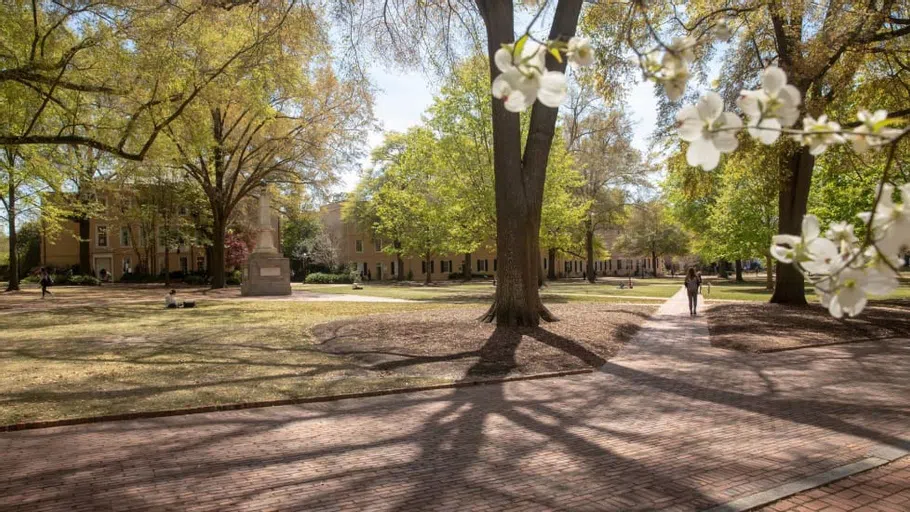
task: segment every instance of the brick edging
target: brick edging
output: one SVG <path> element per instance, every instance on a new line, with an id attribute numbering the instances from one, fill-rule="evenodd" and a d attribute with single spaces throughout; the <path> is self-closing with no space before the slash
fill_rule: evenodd
<path id="1" fill-rule="evenodd" d="M 179 409 L 138 412 L 56 420 L 0 425 L 0 433 L 105 422 L 146 419 L 216 412 L 325 402 L 427 391 L 460 388 L 504 383 L 516 381 L 536 380 L 592 373 L 596 370 L 592 368 L 543 373 L 530 375 L 484 380 L 457 382 L 436 385 L 405 388 L 394 388 L 372 391 L 269 401 L 244 402 Z"/>

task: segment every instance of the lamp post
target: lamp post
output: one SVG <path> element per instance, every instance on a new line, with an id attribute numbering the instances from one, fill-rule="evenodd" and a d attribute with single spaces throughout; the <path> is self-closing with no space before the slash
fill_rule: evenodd
<path id="1" fill-rule="evenodd" d="M 303 281 L 304 283 L 307 275 L 307 263 L 308 253 L 305 252 L 302 254 L 303 258 Z"/>

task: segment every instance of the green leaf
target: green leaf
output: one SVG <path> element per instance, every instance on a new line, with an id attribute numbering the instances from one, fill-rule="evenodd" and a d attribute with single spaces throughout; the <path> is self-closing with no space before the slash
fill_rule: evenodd
<path id="1" fill-rule="evenodd" d="M 513 54 L 513 56 L 522 54 L 523 48 L 529 38 L 528 33 L 519 38 L 515 44 L 515 48 Z"/>
<path id="2" fill-rule="evenodd" d="M 558 61 L 556 62 L 562 63 L 563 61 L 560 53 L 558 49 L 554 48 L 550 48 L 550 54 Z"/>

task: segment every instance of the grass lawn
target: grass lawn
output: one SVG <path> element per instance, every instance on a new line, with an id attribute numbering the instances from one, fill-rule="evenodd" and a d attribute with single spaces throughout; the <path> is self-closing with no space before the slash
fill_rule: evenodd
<path id="1" fill-rule="evenodd" d="M 510 336 L 474 320 L 484 309 L 478 303 L 452 304 L 439 300 L 406 303 L 308 302 L 297 300 L 238 300 L 236 290 L 208 293 L 201 289 L 180 289 L 179 296 L 198 298 L 197 309 L 164 310 L 162 288 L 105 286 L 88 288 L 54 287 L 55 298 L 43 302 L 36 287 L 0 296 L 0 425 L 46 420 L 325 395 L 452 382 L 592 366 L 595 359 L 610 357 L 655 307 L 583 303 L 554 303 L 552 309 L 565 320 L 539 331 Z M 388 336 L 324 343 L 314 332 L 327 325 L 340 329 L 349 324 L 367 327 L 367 332 L 386 332 Z M 383 331 L 373 328 L 381 323 L 408 327 L 403 331 Z M 392 369 L 382 364 L 390 357 L 408 360 Z M 395 351 L 378 359 L 364 354 Z"/>
<path id="2" fill-rule="evenodd" d="M 594 285 L 578 279 L 548 282 L 541 292 L 543 300 L 550 303 L 575 302 L 642 303 L 658 303 L 674 294 L 682 284 L 681 279 L 633 279 L 633 288 L 619 289 L 620 282 L 627 283 L 627 279 L 602 278 Z M 388 282 L 365 282 L 362 290 L 352 290 L 351 285 L 330 285 L 294 284 L 294 289 L 316 293 L 331 294 L 359 294 L 422 301 L 463 302 L 489 302 L 492 298 L 495 289 L 491 281 L 474 281 L 467 283 L 456 281 L 442 281 L 428 286 L 413 283 L 399 284 Z"/>

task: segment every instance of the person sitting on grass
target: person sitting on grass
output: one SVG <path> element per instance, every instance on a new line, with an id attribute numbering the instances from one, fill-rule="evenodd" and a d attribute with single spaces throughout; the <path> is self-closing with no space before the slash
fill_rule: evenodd
<path id="1" fill-rule="evenodd" d="M 195 300 L 185 300 L 179 303 L 176 297 L 176 291 L 172 288 L 165 298 L 166 307 L 169 309 L 184 308 L 195 308 Z"/>
<path id="2" fill-rule="evenodd" d="M 165 296 L 166 307 L 169 309 L 175 309 L 179 307 L 179 304 L 176 298 L 176 293 L 175 289 L 171 289 L 169 293 Z"/>

